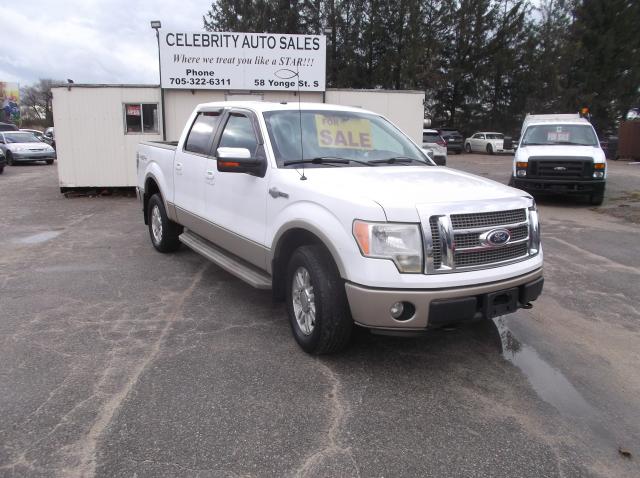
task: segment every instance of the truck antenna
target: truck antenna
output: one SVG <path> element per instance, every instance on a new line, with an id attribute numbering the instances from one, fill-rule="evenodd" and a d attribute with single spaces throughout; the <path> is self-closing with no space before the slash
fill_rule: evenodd
<path id="1" fill-rule="evenodd" d="M 307 177 L 305 175 L 304 150 L 303 143 L 303 138 L 302 117 L 301 110 L 300 87 L 299 65 L 296 65 L 296 73 L 297 89 L 299 112 L 299 122 L 300 134 L 301 158 L 302 164 L 302 174 L 299 180 L 307 180 Z"/>

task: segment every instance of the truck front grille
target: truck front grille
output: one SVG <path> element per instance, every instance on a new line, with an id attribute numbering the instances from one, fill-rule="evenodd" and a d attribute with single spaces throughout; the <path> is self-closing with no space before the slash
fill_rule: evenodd
<path id="1" fill-rule="evenodd" d="M 485 268 L 525 259 L 529 256 L 529 244 L 530 228 L 526 209 L 516 209 L 496 212 L 442 215 L 429 217 L 430 246 L 431 255 L 428 259 L 427 272 L 451 272 Z M 507 229 L 511 237 L 505 245 L 492 245 L 482 241 L 481 235 L 494 229 Z M 443 232 L 451 237 L 442 238 Z"/>
<path id="2" fill-rule="evenodd" d="M 564 158 L 544 157 L 530 157 L 528 166 L 527 177 L 536 178 L 559 179 L 587 179 L 591 178 L 593 167 L 593 159 L 586 157 Z"/>

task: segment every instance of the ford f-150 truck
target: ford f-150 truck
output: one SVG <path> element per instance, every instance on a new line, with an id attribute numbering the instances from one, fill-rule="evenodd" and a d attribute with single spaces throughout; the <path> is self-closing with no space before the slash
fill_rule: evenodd
<path id="1" fill-rule="evenodd" d="M 314 354 L 336 352 L 346 346 L 355 323 L 379 333 L 412 334 L 452 323 L 487 319 L 526 307 L 542 293 L 542 261 L 537 208 L 531 196 L 517 189 L 459 171 L 437 166 L 412 140 L 382 116 L 360 109 L 323 104 L 247 102 L 219 102 L 199 105 L 189 119 L 178 142 L 141 142 L 137 153 L 138 193 L 153 247 L 164 253 L 176 250 L 182 243 L 253 286 L 271 290 L 276 299 L 285 300 L 293 335 L 303 350 Z"/>
<path id="2" fill-rule="evenodd" d="M 549 115 L 527 115 L 523 124 L 519 146 L 514 158 L 510 185 L 532 193 L 576 194 L 587 195 L 592 205 L 600 205 L 603 201 L 607 173 L 605 154 L 601 148 L 595 131 L 592 125 L 578 114 L 553 114 Z"/>

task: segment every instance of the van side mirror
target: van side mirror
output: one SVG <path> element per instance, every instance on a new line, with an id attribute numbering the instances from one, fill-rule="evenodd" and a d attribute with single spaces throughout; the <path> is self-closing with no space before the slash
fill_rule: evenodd
<path id="1" fill-rule="evenodd" d="M 263 159 L 257 158 L 252 158 L 249 150 L 244 148 L 221 147 L 217 149 L 217 167 L 218 171 L 222 172 L 243 173 L 260 176 L 264 176 L 266 163 Z"/>

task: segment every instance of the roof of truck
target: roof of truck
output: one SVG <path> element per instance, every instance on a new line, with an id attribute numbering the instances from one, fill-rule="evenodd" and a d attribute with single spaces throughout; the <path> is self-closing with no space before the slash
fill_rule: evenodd
<path id="1" fill-rule="evenodd" d="M 522 126 L 527 126 L 533 124 L 546 124 L 550 123 L 557 124 L 590 124 L 588 120 L 576 113 L 574 114 L 554 114 L 532 115 L 527 115 Z"/>
<path id="2" fill-rule="evenodd" d="M 215 108 L 228 107 L 247 108 L 259 112 L 293 110 L 316 110 L 339 111 L 361 112 L 373 114 L 377 114 L 370 111 L 357 107 L 351 107 L 324 103 L 290 102 L 245 101 L 218 101 L 198 105 L 198 109 L 205 108 Z"/>

